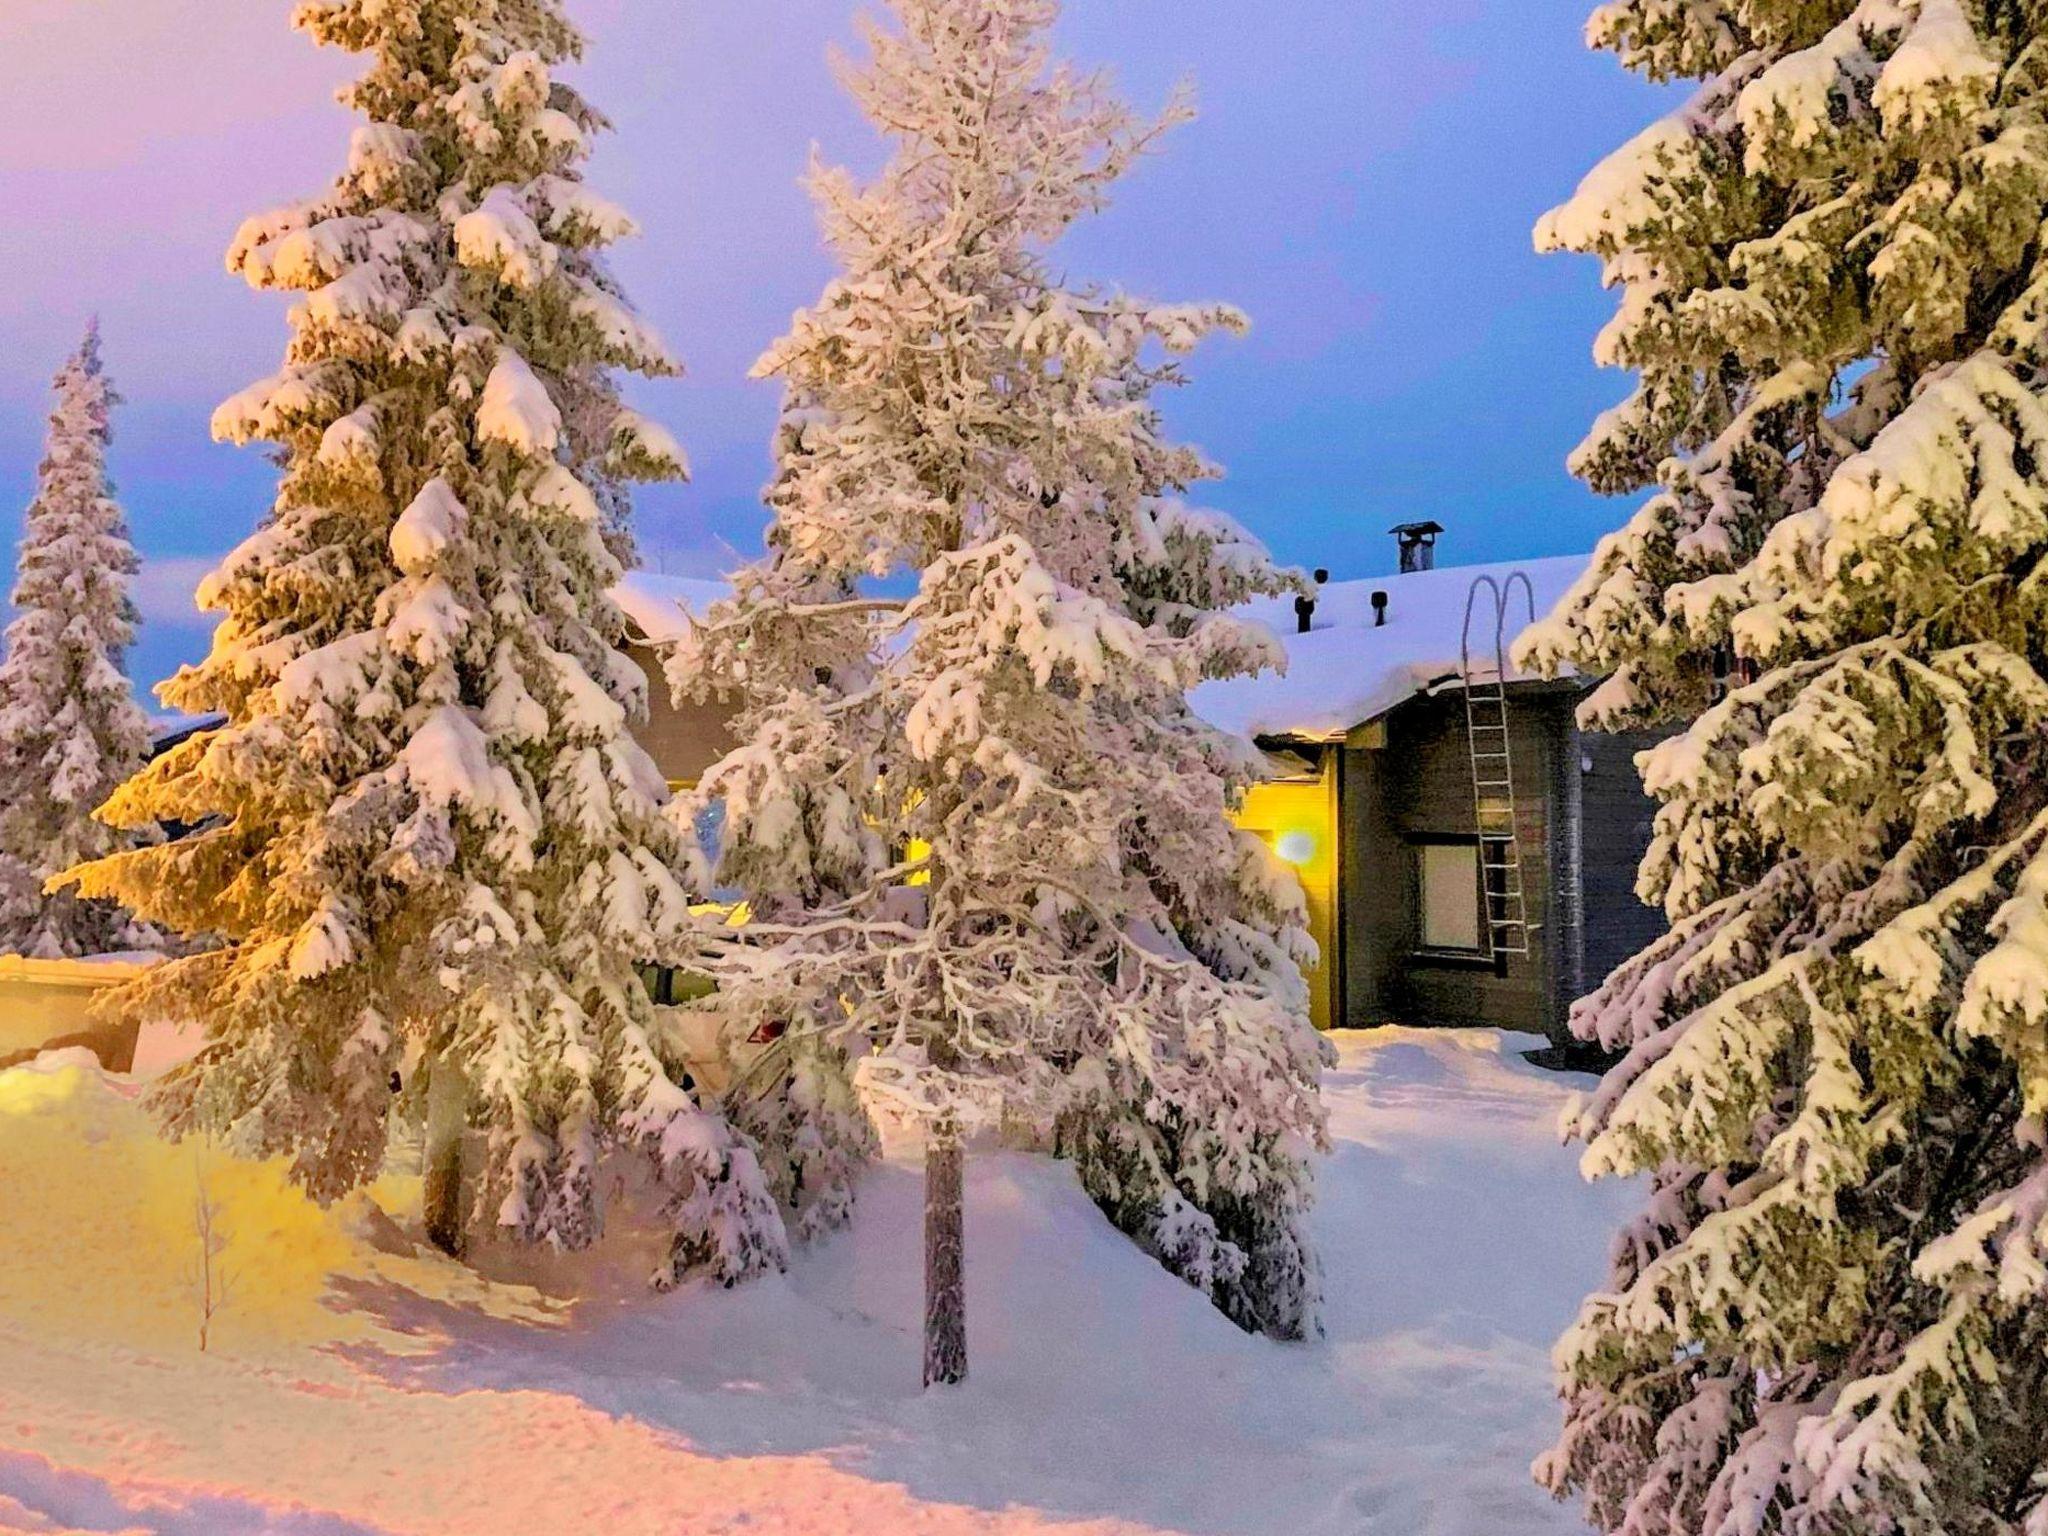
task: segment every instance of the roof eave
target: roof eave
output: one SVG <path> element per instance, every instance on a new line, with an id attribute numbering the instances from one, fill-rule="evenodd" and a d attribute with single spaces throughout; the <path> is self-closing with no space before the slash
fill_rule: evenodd
<path id="1" fill-rule="evenodd" d="M 1400 698 L 1344 727 L 1313 730 L 1257 731 L 1251 735 L 1252 742 L 1263 750 L 1285 750 L 1301 748 L 1321 748 L 1345 743 L 1357 732 L 1384 720 L 1417 698 L 1434 698 L 1455 691 L 1460 681 L 1460 673 L 1450 672 L 1441 675 Z M 1510 679 L 1506 686 L 1511 695 L 1548 695 L 1582 690 L 1588 685 L 1573 673 L 1554 678 L 1520 677 Z"/>

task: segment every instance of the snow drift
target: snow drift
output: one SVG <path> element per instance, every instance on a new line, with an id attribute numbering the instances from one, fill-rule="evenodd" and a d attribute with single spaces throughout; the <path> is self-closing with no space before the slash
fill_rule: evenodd
<path id="1" fill-rule="evenodd" d="M 918 1184 L 914 1150 L 897 1146 L 862 1186 L 862 1220 L 798 1254 L 789 1276 L 648 1297 L 623 1232 L 590 1255 L 482 1278 L 431 1253 L 410 1227 L 418 1190 L 397 1177 L 324 1212 L 291 1188 L 279 1164 L 250 1165 L 157 1141 L 130 1081 L 107 1077 L 79 1053 L 0 1075 L 0 1215 L 15 1259 L 0 1269 L 0 1531 L 142 1531 L 169 1536 L 387 1536 L 600 1528 L 615 1536 L 748 1533 L 1178 1532 L 1190 1536 L 1500 1536 L 1577 1530 L 1527 1479 L 1555 1417 L 1545 1347 L 1599 1267 L 1606 1228 L 1633 1192 L 1582 1187 L 1551 1129 L 1570 1084 L 1520 1063 L 1517 1037 L 1390 1030 L 1345 1035 L 1328 1090 L 1337 1152 L 1323 1165 L 1318 1234 L 1328 1260 L 1328 1339 L 1291 1347 L 1243 1335 L 1102 1220 L 1065 1165 L 1015 1153 L 970 1159 L 972 1380 L 944 1394 L 918 1392 Z M 223 1260 L 234 1283 L 207 1355 L 195 1348 L 191 1204 L 203 1166 L 231 1238 Z"/>

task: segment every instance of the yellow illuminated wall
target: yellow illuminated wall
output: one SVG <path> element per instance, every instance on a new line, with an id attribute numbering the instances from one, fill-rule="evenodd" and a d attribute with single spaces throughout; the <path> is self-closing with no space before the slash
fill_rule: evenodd
<path id="1" fill-rule="evenodd" d="M 1322 964 L 1309 975 L 1313 1019 L 1319 1029 L 1334 1027 L 1333 982 L 1337 972 L 1336 926 L 1339 857 L 1335 751 L 1325 751 L 1321 768 L 1314 775 L 1257 785 L 1248 796 L 1237 824 L 1261 836 L 1298 875 L 1306 897 L 1310 931 L 1322 955 Z"/>

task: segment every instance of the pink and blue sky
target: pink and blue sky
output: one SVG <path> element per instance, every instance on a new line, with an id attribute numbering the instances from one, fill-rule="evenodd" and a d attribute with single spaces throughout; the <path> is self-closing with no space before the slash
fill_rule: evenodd
<path id="1" fill-rule="evenodd" d="M 1598 157 L 1660 110 L 1659 96 L 1581 46 L 1584 0 L 1068 0 L 1063 33 L 1070 53 L 1108 66 L 1138 103 L 1156 106 L 1179 77 L 1194 77 L 1204 115 L 1134 176 L 1114 210 L 1068 242 L 1067 269 L 1166 299 L 1226 298 L 1251 311 L 1255 334 L 1197 357 L 1194 385 L 1168 403 L 1172 424 L 1231 470 L 1204 498 L 1242 518 L 1287 559 L 1359 576 L 1391 567 L 1390 523 L 1431 515 L 1450 526 L 1447 560 L 1509 559 L 1585 549 L 1626 511 L 1575 486 L 1561 464 L 1595 412 L 1626 393 L 1626 380 L 1593 369 L 1588 346 L 1611 305 L 1591 264 L 1532 255 L 1529 227 Z M 349 121 L 330 97 L 352 65 L 288 29 L 289 0 L 0 0 L 0 533 L 12 540 L 32 487 L 49 377 L 96 311 L 124 395 L 114 467 L 147 566 L 140 596 L 149 623 L 132 668 L 145 685 L 204 649 L 206 627 L 189 602 L 196 577 L 263 515 L 273 477 L 261 454 L 208 442 L 213 404 L 279 363 L 284 305 L 227 277 L 220 256 L 242 216 L 317 191 L 342 161 Z M 577 82 L 617 122 L 591 173 L 646 229 L 616 260 L 632 294 L 689 362 L 690 375 L 637 393 L 691 448 L 696 483 L 643 496 L 639 521 L 649 565 L 711 575 L 755 551 L 775 389 L 746 381 L 748 364 L 830 272 L 797 181 L 809 151 L 869 167 L 879 152 L 828 74 L 827 45 L 850 40 L 859 0 L 570 0 L 593 45 Z"/>

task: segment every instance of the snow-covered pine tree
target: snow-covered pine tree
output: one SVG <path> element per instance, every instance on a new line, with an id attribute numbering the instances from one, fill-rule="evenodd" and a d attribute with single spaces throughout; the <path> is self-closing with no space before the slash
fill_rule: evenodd
<path id="1" fill-rule="evenodd" d="M 26 514 L 4 662 L 0 662 L 0 902 L 0 951 L 52 958 L 150 946 L 159 938 L 112 901 L 82 899 L 74 890 L 43 891 L 45 879 L 77 863 L 105 855 L 132 840 L 94 818 L 93 811 L 147 759 L 152 734 L 122 666 L 138 622 L 129 589 L 139 564 L 105 469 L 113 406 L 120 401 L 104 371 L 98 322 L 59 373 L 37 493 Z"/>
<path id="2" fill-rule="evenodd" d="M 201 827 L 190 839 L 86 867 L 80 881 L 182 931 L 221 934 L 219 950 L 164 968 L 130 999 L 149 1008 L 166 992 L 206 1021 L 212 1046 L 167 1095 L 170 1124 L 222 1128 L 246 1151 L 291 1154 L 299 1181 L 324 1198 L 369 1178 L 383 1157 L 396 1067 L 428 1082 L 431 1184 L 449 1188 L 467 1123 L 488 1128 L 487 1168 L 476 1200 L 428 1213 L 442 1241 L 461 1223 L 573 1247 L 591 1240 L 601 1219 L 599 1157 L 618 1144 L 644 1148 L 660 1173 L 682 1260 L 707 1262 L 728 1281 L 780 1260 L 783 1231 L 752 1150 L 681 1084 L 633 967 L 671 953 L 688 923 L 664 781 L 628 732 L 646 701 L 607 590 L 617 577 L 618 481 L 681 475 L 681 452 L 666 432 L 617 403 L 606 370 L 669 374 L 677 365 L 609 278 L 599 253 L 635 226 L 586 186 L 580 168 L 603 119 L 554 73 L 583 46 L 557 0 L 304 0 L 293 19 L 317 41 L 368 55 L 369 68 L 345 98 L 361 115 L 345 172 L 324 197 L 250 221 L 228 260 L 254 287 L 300 290 L 285 369 L 221 407 L 219 436 L 277 443 L 284 471 L 274 512 L 201 586 L 201 603 L 224 614 L 210 656 L 162 689 L 169 703 L 229 722 L 158 761 L 115 796 L 110 814 L 127 825 L 164 817 Z"/>
<path id="3" fill-rule="evenodd" d="M 1573 1120 L 1591 1175 L 1643 1174 L 1651 1198 L 1617 1245 L 1612 1276 L 1559 1347 L 1567 1427 L 1538 1473 L 1555 1491 L 1580 1493 L 1601 1530 L 1639 1536 L 1852 1532 L 2048 1536 L 2048 573 L 2048 8 L 2028 0 L 1618 0 L 1595 13 L 1590 39 L 1653 78 L 1699 77 L 1693 99 L 1607 161 L 1538 229 L 1539 246 L 1598 254 L 1623 299 L 1597 356 L 1641 375 L 1633 396 L 1597 423 L 1574 466 L 1597 489 L 1657 489 L 1523 650 L 1529 660 L 1608 676 L 1582 712 L 1590 726 L 1680 722 L 1683 732 L 1645 756 L 1646 783 L 1662 803 L 1641 886 L 1674 926 L 1578 1008 L 1578 1032 L 1627 1055 Z"/>
<path id="4" fill-rule="evenodd" d="M 736 678 L 747 693 L 741 748 L 707 776 L 701 793 L 726 809 L 721 878 L 747 893 L 756 919 L 718 967 L 727 1006 L 853 1058 L 862 1091 L 916 1107 L 932 1128 L 933 1189 L 957 1192 L 957 1130 L 1002 1116 L 1059 1132 L 1104 1209 L 1244 1326 L 1292 1338 L 1313 1328 L 1318 1270 L 1303 1228 L 1320 1122 L 1321 1043 L 1307 1022 L 1299 890 L 1259 842 L 1229 826 L 1225 811 L 1261 769 L 1248 745 L 1206 727 L 1185 706 L 1191 684 L 1277 664 L 1273 637 L 1222 610 L 1295 581 L 1228 520 L 1185 508 L 1177 494 L 1215 472 L 1198 452 L 1165 439 L 1154 395 L 1180 378 L 1173 357 L 1244 321 L 1225 306 L 1164 307 L 1059 280 L 1046 252 L 1186 110 L 1147 122 L 1049 52 L 1054 0 L 890 0 L 896 26 L 869 26 L 870 59 L 843 77 L 896 156 L 871 184 L 821 168 L 811 184 L 843 272 L 756 368 L 785 384 L 768 555 L 676 653 L 676 684 Z M 931 1274 L 943 1291 L 958 1255 L 958 1206 L 942 1198 L 932 1210 Z M 939 1306 L 927 1379 L 952 1380 L 965 1368 L 956 1310 Z M 863 579 L 915 573 L 918 593 L 904 605 L 864 597 Z"/>

